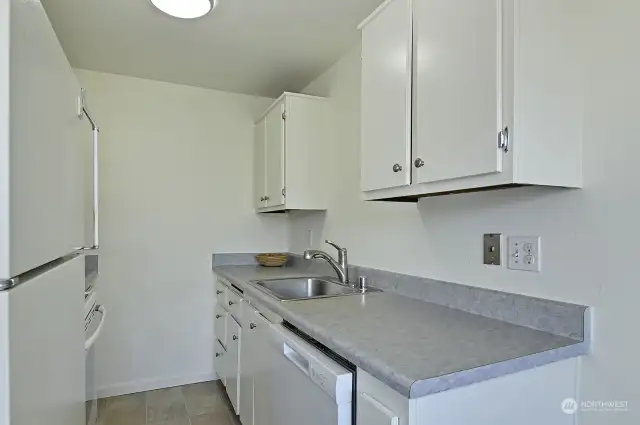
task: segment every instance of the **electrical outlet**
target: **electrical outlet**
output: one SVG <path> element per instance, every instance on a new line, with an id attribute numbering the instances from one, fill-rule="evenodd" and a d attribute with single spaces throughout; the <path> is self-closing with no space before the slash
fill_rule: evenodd
<path id="1" fill-rule="evenodd" d="M 530 237 L 512 236 L 508 238 L 508 269 L 527 271 L 539 272 L 541 268 L 541 241 L 540 237 Z"/>

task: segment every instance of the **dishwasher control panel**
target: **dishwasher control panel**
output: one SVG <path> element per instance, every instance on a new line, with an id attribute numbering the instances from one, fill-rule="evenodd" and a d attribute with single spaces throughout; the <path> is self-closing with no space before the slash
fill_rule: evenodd
<path id="1" fill-rule="evenodd" d="M 323 374 L 322 371 L 318 371 L 317 369 L 312 366 L 310 366 L 310 375 L 312 380 L 326 391 L 330 391 L 332 390 L 327 388 L 327 383 L 328 379 L 326 375 Z"/>

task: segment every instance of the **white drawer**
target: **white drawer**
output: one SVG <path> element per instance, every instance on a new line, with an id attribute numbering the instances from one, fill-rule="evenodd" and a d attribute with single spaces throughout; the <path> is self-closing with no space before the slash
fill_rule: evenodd
<path id="1" fill-rule="evenodd" d="M 222 305 L 226 305 L 226 290 L 227 286 L 218 278 L 215 283 L 215 293 L 217 301 Z"/>
<path id="2" fill-rule="evenodd" d="M 226 288 L 226 300 L 225 307 L 231 314 L 235 318 L 237 322 L 241 323 L 242 311 L 242 299 L 241 295 L 231 288 Z"/>

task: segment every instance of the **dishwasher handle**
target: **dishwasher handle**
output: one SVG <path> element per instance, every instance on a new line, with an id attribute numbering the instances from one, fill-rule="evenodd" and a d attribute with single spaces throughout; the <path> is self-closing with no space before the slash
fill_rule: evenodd
<path id="1" fill-rule="evenodd" d="M 309 360 L 299 353 L 296 350 L 286 343 L 284 343 L 283 346 L 284 350 L 283 355 L 288 359 L 302 371 L 305 375 L 309 376 L 310 374 L 309 368 L 310 368 Z"/>

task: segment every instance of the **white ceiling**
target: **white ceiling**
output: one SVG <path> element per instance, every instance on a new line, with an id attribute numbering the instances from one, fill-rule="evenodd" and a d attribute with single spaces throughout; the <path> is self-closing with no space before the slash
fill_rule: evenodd
<path id="1" fill-rule="evenodd" d="M 275 97 L 285 91 L 298 91 L 327 68 L 358 40 L 357 24 L 369 15 L 383 0 L 220 0 L 218 7 L 210 15 L 194 20 L 181 20 L 169 17 L 156 9 L 148 0 L 41 0 L 48 14 L 72 65 L 79 68 L 256 95 Z"/>

